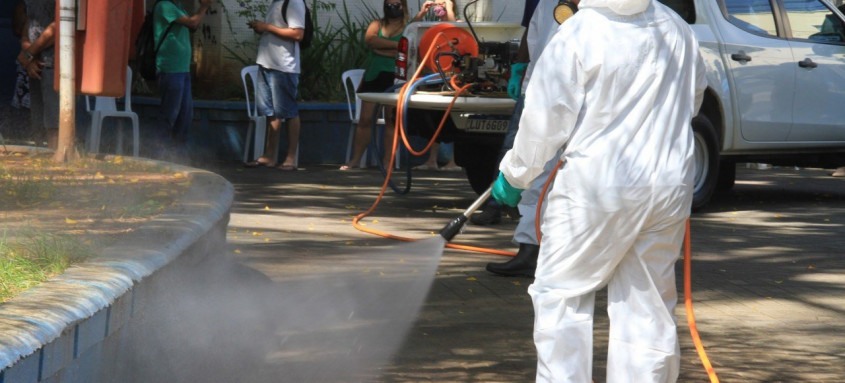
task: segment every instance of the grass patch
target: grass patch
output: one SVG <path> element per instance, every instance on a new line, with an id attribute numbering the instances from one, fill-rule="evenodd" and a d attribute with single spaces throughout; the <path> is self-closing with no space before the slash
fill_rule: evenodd
<path id="1" fill-rule="evenodd" d="M 31 232 L 12 243 L 8 239 L 5 234 L 0 239 L 0 302 L 4 302 L 19 293 L 65 271 L 71 264 L 80 262 L 91 257 L 94 253 L 94 246 L 84 243 L 84 239 L 75 236 L 46 233 Z"/>
<path id="2" fill-rule="evenodd" d="M 103 160 L 87 158 L 68 164 L 59 164 L 52 161 L 50 153 L 38 154 L 0 152 L 0 262 L 0 301 L 5 301 L 22 291 L 61 273 L 72 264 L 97 256 L 102 249 L 114 243 L 166 210 L 189 188 L 190 182 L 185 173 L 175 171 L 166 165 L 137 161 L 129 161 L 117 155 Z"/>

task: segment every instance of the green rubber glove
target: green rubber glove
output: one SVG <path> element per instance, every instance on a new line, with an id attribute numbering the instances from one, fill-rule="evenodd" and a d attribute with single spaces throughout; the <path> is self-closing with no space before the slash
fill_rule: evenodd
<path id="1" fill-rule="evenodd" d="M 501 204 L 512 207 L 516 207 L 521 199 L 521 194 L 523 190 L 511 186 L 502 173 L 500 172 L 498 177 L 494 183 L 492 189 L 492 195 L 495 200 Z"/>
<path id="2" fill-rule="evenodd" d="M 508 94 L 512 99 L 516 100 L 520 97 L 521 93 L 521 82 L 527 68 L 528 63 L 515 63 L 511 65 L 510 74 L 510 78 L 508 84 L 507 90 Z"/>

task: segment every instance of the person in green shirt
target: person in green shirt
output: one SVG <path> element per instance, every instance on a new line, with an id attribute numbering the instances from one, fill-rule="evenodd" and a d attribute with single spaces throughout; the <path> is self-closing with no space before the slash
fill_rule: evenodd
<path id="1" fill-rule="evenodd" d="M 362 93 L 369 92 L 382 92 L 394 85 L 394 70 L 398 44 L 408 20 L 409 16 L 406 0 L 385 0 L 383 4 L 384 17 L 372 21 L 365 32 L 364 41 L 370 49 L 368 53 L 367 65 L 363 79 L 356 92 Z M 355 130 L 352 155 L 347 163 L 341 166 L 339 170 L 348 170 L 358 167 L 371 137 L 371 131 L 376 110 L 375 103 L 362 101 L 359 121 Z M 392 150 L 393 138 L 392 121 L 387 121 L 384 137 L 384 155 L 383 163 L 386 168 L 389 163 Z"/>
<path id="2" fill-rule="evenodd" d="M 189 15 L 182 6 L 171 0 L 160 0 L 155 3 L 153 13 L 154 19 L 154 36 L 156 41 L 162 41 L 156 57 L 156 63 L 158 75 L 158 86 L 161 97 L 161 113 L 167 132 L 158 132 L 163 135 L 161 144 L 165 149 L 185 153 L 187 138 L 193 115 L 190 68 L 192 54 L 191 49 L 190 31 L 198 28 L 201 23 L 213 0 L 199 0 L 200 6 L 193 15 Z"/>

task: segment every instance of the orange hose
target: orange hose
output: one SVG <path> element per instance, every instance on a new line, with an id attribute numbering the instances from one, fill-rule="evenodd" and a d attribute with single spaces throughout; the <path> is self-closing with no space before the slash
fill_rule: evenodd
<path id="1" fill-rule="evenodd" d="M 365 227 L 359 221 L 371 214 L 382 200 L 389 185 L 389 181 L 392 175 L 395 159 L 395 155 L 398 144 L 399 137 L 401 137 L 406 148 L 414 155 L 420 155 L 428 152 L 443 128 L 451 110 L 457 99 L 471 84 L 456 88 L 456 93 L 449 105 L 439 125 L 428 144 L 420 151 L 414 150 L 401 126 L 404 112 L 404 97 L 410 87 L 417 79 L 422 71 L 424 66 L 420 65 L 409 81 L 402 86 L 398 94 L 394 127 L 394 138 L 390 149 L 391 154 L 389 163 L 386 167 L 386 176 L 378 195 L 372 205 L 365 211 L 355 216 L 351 223 L 357 230 L 386 238 L 403 241 L 415 241 L 415 239 L 399 236 L 382 231 Z M 508 256 L 515 256 L 514 252 L 455 243 L 447 243 L 446 247 L 454 249 Z M 432 45 L 442 38 L 443 33 L 438 33 L 433 40 Z M 423 58 L 421 62 L 425 62 L 434 49 L 430 49 Z M 452 87 L 457 86 L 452 80 Z"/>
<path id="2" fill-rule="evenodd" d="M 561 158 L 555 166 L 550 173 L 546 181 L 545 182 L 538 200 L 535 212 L 535 232 L 537 240 L 539 244 L 542 237 L 541 227 L 541 223 L 542 203 L 546 196 L 549 188 L 557 173 L 559 169 L 562 165 L 564 161 Z"/>
<path id="3" fill-rule="evenodd" d="M 718 383 L 719 380 L 708 358 L 702 342 L 699 335 L 695 321 L 692 298 L 691 285 L 691 240 L 690 219 L 686 220 L 686 232 L 684 240 L 684 291 L 686 312 L 688 325 L 693 342 L 703 366 L 707 373 L 711 383 Z"/>

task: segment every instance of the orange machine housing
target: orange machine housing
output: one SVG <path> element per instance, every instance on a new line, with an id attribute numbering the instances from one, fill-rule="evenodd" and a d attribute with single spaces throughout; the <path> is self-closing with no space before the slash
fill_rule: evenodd
<path id="1" fill-rule="evenodd" d="M 125 90 L 126 70 L 136 35 L 144 18 L 144 0 L 79 0 L 78 9 L 80 16 L 77 25 L 75 57 L 76 61 L 76 87 L 78 92 L 90 95 L 117 97 L 123 97 Z M 56 20 L 56 55 L 55 86 L 59 85 L 60 64 L 58 48 L 60 45 L 58 27 L 60 14 L 59 1 L 57 1 Z"/>

